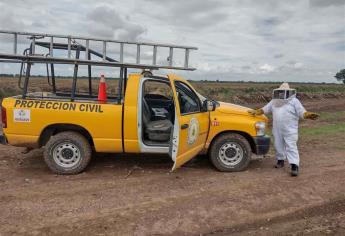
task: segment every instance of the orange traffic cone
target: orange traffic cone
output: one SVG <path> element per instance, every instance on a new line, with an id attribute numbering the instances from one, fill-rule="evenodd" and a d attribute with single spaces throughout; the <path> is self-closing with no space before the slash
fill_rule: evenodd
<path id="1" fill-rule="evenodd" d="M 99 102 L 104 103 L 107 101 L 106 86 L 105 76 L 102 73 L 100 80 L 99 86 L 98 99 Z"/>

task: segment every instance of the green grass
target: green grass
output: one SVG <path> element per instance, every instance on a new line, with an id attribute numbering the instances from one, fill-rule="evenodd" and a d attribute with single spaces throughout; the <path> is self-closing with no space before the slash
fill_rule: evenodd
<path id="1" fill-rule="evenodd" d="M 341 122 L 334 124 L 330 124 L 322 125 L 315 127 L 307 127 L 301 128 L 300 133 L 303 136 L 309 136 L 313 137 L 318 136 L 327 136 L 339 134 L 345 134 L 345 122 Z"/>
<path id="2" fill-rule="evenodd" d="M 342 121 L 338 121 L 340 117 L 344 117 L 344 112 L 335 112 L 331 113 L 324 113 L 320 120 L 331 122 L 336 122 L 334 123 L 327 123 L 325 124 L 319 123 L 318 126 L 308 127 L 304 127 L 300 129 L 300 134 L 303 139 L 311 141 L 315 140 L 319 140 L 321 142 L 317 145 L 325 146 L 325 148 L 333 148 L 340 151 L 345 151 L 344 138 L 345 140 L 345 125 L 344 118 Z M 335 141 L 325 141 L 329 139 L 333 140 Z M 325 140 L 324 142 L 321 140 Z"/>
<path id="3" fill-rule="evenodd" d="M 340 146 L 336 146 L 335 148 L 340 151 L 345 151 L 345 146 L 343 145 L 338 145 Z"/>
<path id="4" fill-rule="evenodd" d="M 319 113 L 320 115 L 320 121 L 337 122 L 335 121 L 344 120 L 345 118 L 345 111 L 342 111 L 338 112 L 323 112 Z"/>
<path id="5" fill-rule="evenodd" d="M 345 111 L 340 111 L 336 112 L 320 112 L 320 117 L 317 124 L 310 127 L 300 127 L 299 132 L 300 135 L 307 138 L 309 137 L 312 138 L 316 136 L 320 139 L 320 136 L 326 136 L 342 134 L 345 136 Z M 268 128 L 266 132 L 268 135 L 272 135 L 272 133 L 271 128 Z M 268 119 L 272 119 L 271 114 Z"/>
<path id="6" fill-rule="evenodd" d="M 337 112 L 322 112 L 321 111 L 318 125 L 310 127 L 303 127 L 299 130 L 301 135 L 306 137 L 323 136 L 327 136 L 341 134 L 345 134 L 345 111 L 339 111 Z"/>
<path id="7" fill-rule="evenodd" d="M 299 131 L 299 136 L 303 142 L 316 142 L 319 148 L 321 147 L 327 149 L 332 148 L 339 151 L 345 151 L 345 147 L 344 143 L 345 137 L 345 111 L 340 111 L 338 112 L 321 112 L 320 117 L 316 122 L 316 123 L 311 126 L 300 126 Z M 266 134 L 272 136 L 272 131 L 271 127 L 266 130 Z M 274 142 L 274 138 L 272 141 Z"/>

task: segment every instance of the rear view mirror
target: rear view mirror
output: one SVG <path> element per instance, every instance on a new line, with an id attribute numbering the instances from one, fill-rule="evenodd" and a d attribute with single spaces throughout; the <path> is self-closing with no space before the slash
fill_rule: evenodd
<path id="1" fill-rule="evenodd" d="M 203 103 L 203 107 L 204 109 L 202 110 L 207 111 L 214 111 L 216 107 L 216 105 L 214 101 L 210 100 L 205 100 Z"/>

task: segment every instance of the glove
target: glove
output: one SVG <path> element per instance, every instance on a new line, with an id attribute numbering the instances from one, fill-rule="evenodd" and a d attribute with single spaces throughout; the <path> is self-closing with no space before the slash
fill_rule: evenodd
<path id="1" fill-rule="evenodd" d="M 248 113 L 254 116 L 259 115 L 265 114 L 263 113 L 265 112 L 261 109 L 257 109 L 255 110 L 248 110 Z"/>
<path id="2" fill-rule="evenodd" d="M 310 112 L 305 112 L 303 115 L 304 119 L 308 119 L 315 120 L 320 116 L 316 113 Z"/>

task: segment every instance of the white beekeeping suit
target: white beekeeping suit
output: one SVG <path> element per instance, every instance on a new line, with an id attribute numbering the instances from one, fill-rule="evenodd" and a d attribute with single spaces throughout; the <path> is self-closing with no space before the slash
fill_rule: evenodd
<path id="1" fill-rule="evenodd" d="M 295 90 L 290 89 L 288 83 L 283 83 L 278 90 L 273 91 L 273 99 L 265 106 L 262 109 L 265 114 L 269 114 L 272 113 L 273 119 L 273 128 L 272 132 L 274 137 L 274 144 L 276 151 L 276 156 L 277 160 L 284 160 L 287 158 L 289 163 L 299 166 L 299 155 L 297 147 L 298 135 L 298 127 L 299 119 L 303 119 L 306 110 L 297 98 Z M 283 93 L 288 94 L 283 97 Z M 280 93 L 277 91 L 282 91 Z"/>
<path id="2" fill-rule="evenodd" d="M 303 118 L 308 119 L 314 119 L 318 118 L 318 114 L 306 111 L 304 107 L 296 97 L 296 90 L 290 88 L 287 83 L 283 83 L 279 88 L 273 91 L 273 99 L 265 106 L 261 109 L 247 111 L 252 115 L 273 114 L 273 125 L 274 147 L 275 145 L 277 163 L 274 167 L 279 168 L 284 167 L 284 160 L 287 158 L 291 166 L 291 175 L 296 176 L 298 175 L 300 160 L 297 146 L 298 136 L 298 127 L 299 119 Z"/>

